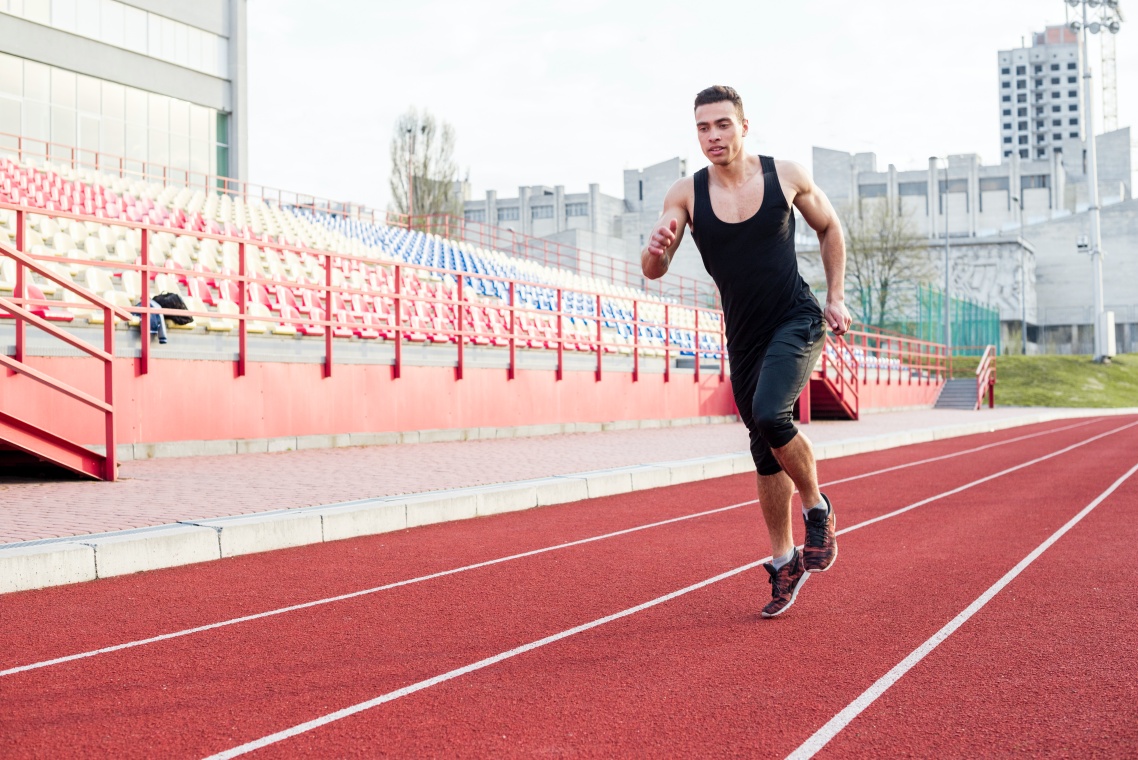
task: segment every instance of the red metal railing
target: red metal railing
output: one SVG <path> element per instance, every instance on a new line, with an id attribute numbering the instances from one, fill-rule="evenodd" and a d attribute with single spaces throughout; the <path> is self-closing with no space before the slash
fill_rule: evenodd
<path id="1" fill-rule="evenodd" d="M 976 409 L 982 408 L 985 395 L 987 395 L 989 408 L 994 408 L 994 397 L 996 382 L 996 349 L 994 345 L 987 345 L 976 369 L 977 388 L 976 395 Z"/>
<path id="2" fill-rule="evenodd" d="M 844 343 L 862 384 L 939 384 L 949 377 L 949 355 L 944 345 L 867 326 L 861 325 L 856 329 L 848 331 L 844 337 Z"/>
<path id="3" fill-rule="evenodd" d="M 237 375 L 246 371 L 248 322 L 264 322 L 296 326 L 314 334 L 322 332 L 325 342 L 324 375 L 331 376 L 334 364 L 334 337 L 349 338 L 365 327 L 382 327 L 381 336 L 394 342 L 394 377 L 402 375 L 404 342 L 443 342 L 418 337 L 424 335 L 438 336 L 457 346 L 456 377 L 462 378 L 465 363 L 463 344 L 502 344 L 509 348 L 508 378 L 516 375 L 516 349 L 519 343 L 533 344 L 532 335 L 518 332 L 523 320 L 538 318 L 556 321 L 556 335 L 545 334 L 540 342 L 557 352 L 557 379 L 563 378 L 566 350 L 596 354 L 596 378 L 601 379 L 605 355 L 628 351 L 633 356 L 633 380 L 639 382 L 641 353 L 663 354 L 665 381 L 670 381 L 673 355 L 687 350 L 670 342 L 673 330 L 696 332 L 692 350 L 706 358 L 710 354 L 719 360 L 719 381 L 726 380 L 723 315 L 718 310 L 670 304 L 651 298 L 628 299 L 587 290 L 333 253 L 281 242 L 268 242 L 62 212 L 34 210 L 37 215 L 120 227 L 139 231 L 141 243 L 137 262 L 80 259 L 46 254 L 30 257 L 42 261 L 110 269 L 117 275 L 130 271 L 139 273 L 140 305 L 132 310 L 147 319 L 150 314 L 179 315 L 235 321 L 238 335 Z M 236 314 L 207 311 L 174 311 L 149 306 L 151 281 L 160 273 L 186 280 L 197 278 L 212 283 L 231 282 L 237 287 Z M 195 270 L 151 263 L 151 235 L 176 234 L 237 245 L 238 272 Z M 248 248 L 253 245 L 315 259 L 324 281 L 288 281 L 250 274 Z M 287 287 L 296 296 L 317 295 L 309 316 L 291 317 L 280 313 L 262 317 L 248 312 L 251 285 L 271 288 Z M 531 309 L 516 302 L 517 288 L 523 285 L 555 292 L 556 310 Z M 511 295 L 504 304 L 465 294 L 464 285 L 473 280 L 502 282 Z M 351 296 L 382 299 L 393 319 L 385 326 L 368 320 L 380 312 L 362 312 L 337 306 L 351 301 Z M 334 271 L 349 272 L 355 267 L 367 277 L 381 273 L 389 288 L 357 288 L 335 284 Z M 468 316 L 472 311 L 488 307 L 505 313 L 508 334 L 479 329 Z M 598 312 L 591 316 L 565 311 L 566 295 L 573 293 L 592 297 Z M 441 306 L 448 316 L 429 326 L 419 324 L 418 303 Z M 632 343 L 605 338 L 602 322 L 631 327 Z M 633 319 L 602 315 L 605 301 L 631 306 Z M 425 279 L 441 280 L 452 279 L 456 287 L 418 290 L 413 285 Z M 698 336 L 700 332 L 717 334 L 719 349 L 699 349 Z M 662 344 L 641 340 L 642 328 L 660 329 L 665 335 Z M 149 372 L 149 340 L 141 340 L 140 375 Z M 0 202 L 0 209 L 16 210 L 20 231 L 27 222 L 24 207 Z M 569 320 L 583 320 L 596 334 L 580 335 L 580 328 L 566 329 Z M 646 309 L 663 313 L 663 319 L 643 319 Z M 700 361 L 695 362 L 694 380 L 700 380 Z M 692 325 L 681 318 L 690 316 Z"/>
<path id="4" fill-rule="evenodd" d="M 104 418 L 106 452 L 104 456 L 102 478 L 108 480 L 116 479 L 116 462 L 113 389 L 114 339 L 114 317 L 131 320 L 130 313 L 79 287 L 39 263 L 36 258 L 24 254 L 26 213 L 24 209 L 16 208 L 16 248 L 0 243 L 0 255 L 15 260 L 15 285 L 12 298 L 0 297 L 0 313 L 15 319 L 15 352 L 13 358 L 0 353 L 0 364 L 103 413 Z M 29 324 L 101 361 L 104 367 L 103 399 L 99 399 L 62 381 L 52 377 L 26 364 L 26 328 Z M 34 272 L 92 304 L 92 308 L 102 310 L 104 319 L 102 350 L 56 326 L 34 313 L 35 307 L 56 307 L 60 302 L 29 298 L 27 289 L 30 272 Z"/>

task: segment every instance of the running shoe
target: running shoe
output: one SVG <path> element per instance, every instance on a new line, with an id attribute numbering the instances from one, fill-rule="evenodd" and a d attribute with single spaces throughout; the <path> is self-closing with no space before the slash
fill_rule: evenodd
<path id="1" fill-rule="evenodd" d="M 769 618 L 777 616 L 784 612 L 794 603 L 799 589 L 805 582 L 809 576 L 804 567 L 801 552 L 795 547 L 794 555 L 790 561 L 777 570 L 772 563 L 765 563 L 764 567 L 770 575 L 770 582 L 772 589 L 772 601 L 765 606 L 762 611 L 762 617 Z"/>
<path id="2" fill-rule="evenodd" d="M 829 569 L 837 558 L 838 550 L 835 531 L 836 521 L 832 505 L 828 497 L 822 494 L 828 509 L 824 514 L 819 507 L 811 508 L 805 517 L 806 536 L 803 551 L 805 568 L 809 573 L 823 572 Z"/>

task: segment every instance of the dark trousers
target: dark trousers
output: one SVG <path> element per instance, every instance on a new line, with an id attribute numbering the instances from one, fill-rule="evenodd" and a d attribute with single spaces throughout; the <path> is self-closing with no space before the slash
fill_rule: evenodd
<path id="1" fill-rule="evenodd" d="M 750 434 L 750 449 L 759 475 L 774 475 L 782 469 L 770 449 L 784 447 L 797 435 L 798 430 L 793 421 L 793 406 L 807 383 L 824 347 L 825 324 L 821 316 L 808 315 L 789 319 L 777 327 L 767 344 L 741 355 L 731 354 L 732 388 L 738 411 Z"/>

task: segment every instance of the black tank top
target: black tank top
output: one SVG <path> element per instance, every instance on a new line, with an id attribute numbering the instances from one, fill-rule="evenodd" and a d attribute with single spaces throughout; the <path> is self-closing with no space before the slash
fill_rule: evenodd
<path id="1" fill-rule="evenodd" d="M 692 235 L 707 270 L 719 288 L 725 316 L 725 333 L 729 352 L 737 355 L 766 346 L 774 330 L 785 321 L 807 315 L 822 317 L 822 310 L 807 284 L 800 275 L 794 245 L 794 216 L 782 191 L 775 169 L 774 158 L 760 155 L 764 181 L 764 194 L 760 209 L 750 218 L 740 223 L 726 223 L 715 216 L 710 200 L 708 168 L 700 169 L 694 176 L 694 205 Z"/>

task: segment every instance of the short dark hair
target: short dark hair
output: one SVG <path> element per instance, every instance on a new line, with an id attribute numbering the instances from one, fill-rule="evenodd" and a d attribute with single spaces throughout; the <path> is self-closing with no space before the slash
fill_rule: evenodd
<path id="1" fill-rule="evenodd" d="M 737 91 L 728 86 L 720 85 L 714 85 L 699 92 L 695 97 L 694 106 L 695 110 L 700 106 L 714 103 L 727 101 L 733 104 L 740 122 L 744 120 L 744 113 L 742 100 Z"/>

